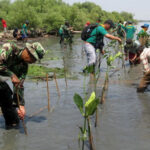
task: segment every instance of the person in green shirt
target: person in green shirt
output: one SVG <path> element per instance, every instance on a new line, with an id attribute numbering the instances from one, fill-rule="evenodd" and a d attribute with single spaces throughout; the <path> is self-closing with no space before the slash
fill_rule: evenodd
<path id="1" fill-rule="evenodd" d="M 24 40 L 28 38 L 28 28 L 27 28 L 29 24 L 29 21 L 28 20 L 23 24 L 21 32 L 22 38 Z"/>
<path id="2" fill-rule="evenodd" d="M 70 27 L 70 25 L 68 21 L 67 20 L 63 26 L 62 24 L 59 30 L 60 40 L 60 45 L 63 41 L 64 43 L 65 38 L 69 43 L 70 45 L 72 42 L 72 37 L 73 39 L 72 32 L 72 27 Z"/>
<path id="3" fill-rule="evenodd" d="M 95 65 L 96 63 L 96 49 L 100 49 L 103 43 L 103 41 L 104 37 L 114 40 L 118 40 L 120 43 L 122 40 L 120 38 L 109 34 L 107 31 L 114 27 L 114 24 L 112 20 L 108 20 L 102 25 L 97 27 L 92 31 L 90 36 L 85 42 L 84 47 L 87 57 L 88 63 L 88 67 L 91 66 Z"/>
<path id="4" fill-rule="evenodd" d="M 126 33 L 126 40 L 130 39 L 133 40 L 136 30 L 137 29 L 133 26 L 132 22 L 129 21 L 127 26 L 122 26 Z"/>
<path id="5" fill-rule="evenodd" d="M 147 31 L 149 28 L 149 24 L 143 24 L 145 25 L 141 26 L 142 30 L 138 33 L 137 38 L 138 41 L 140 37 L 142 35 L 148 35 Z"/>

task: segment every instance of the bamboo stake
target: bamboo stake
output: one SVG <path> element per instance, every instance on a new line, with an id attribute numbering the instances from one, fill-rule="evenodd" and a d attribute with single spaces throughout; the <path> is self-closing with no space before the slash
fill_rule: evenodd
<path id="1" fill-rule="evenodd" d="M 58 93 L 59 98 L 60 96 L 60 91 L 58 85 L 57 78 L 56 77 L 56 73 L 54 71 L 54 78 L 56 86 L 57 91 Z"/>
<path id="2" fill-rule="evenodd" d="M 95 127 L 97 127 L 98 121 L 98 107 L 96 111 L 95 122 Z"/>
<path id="3" fill-rule="evenodd" d="M 68 87 L 67 79 L 66 72 L 65 62 L 65 58 L 63 57 L 64 64 L 64 68 L 65 78 L 66 87 Z"/>
<path id="4" fill-rule="evenodd" d="M 22 123 L 24 129 L 25 135 L 28 135 L 27 129 L 24 122 L 24 119 L 21 119 Z M 20 101 L 18 93 L 18 89 L 17 92 L 17 96 L 18 106 L 19 110 L 21 110 L 20 107 Z"/>
<path id="5" fill-rule="evenodd" d="M 90 150 L 95 150 L 93 140 L 93 138 L 90 125 L 90 118 L 88 116 L 87 120 L 88 126 L 88 132 L 89 138 Z"/>
<path id="6" fill-rule="evenodd" d="M 100 99 L 101 99 L 100 103 L 103 104 L 104 104 L 105 100 L 105 92 L 108 88 L 108 73 L 106 73 L 105 79 L 104 86 L 102 90 L 102 94 Z"/>
<path id="7" fill-rule="evenodd" d="M 48 74 L 46 74 L 47 87 L 47 91 L 48 101 L 48 112 L 50 112 L 50 94 L 49 89 L 48 78 Z"/>

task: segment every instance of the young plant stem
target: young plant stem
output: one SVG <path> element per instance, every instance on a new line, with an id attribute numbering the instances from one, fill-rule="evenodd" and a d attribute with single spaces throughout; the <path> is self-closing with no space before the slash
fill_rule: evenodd
<path id="1" fill-rule="evenodd" d="M 92 133 L 90 123 L 90 118 L 88 116 L 87 120 L 88 128 L 88 134 L 90 147 L 90 150 L 95 150 L 94 146 Z"/>
<path id="2" fill-rule="evenodd" d="M 83 126 L 84 135 L 86 133 L 86 129 L 87 119 L 88 118 L 84 117 L 84 128 Z M 84 150 L 85 143 L 85 139 L 83 139 L 82 142 L 82 150 Z"/>
<path id="3" fill-rule="evenodd" d="M 22 123 L 24 129 L 25 135 L 28 135 L 27 129 L 24 122 L 24 119 L 21 119 Z M 17 97 L 18 107 L 20 111 L 20 101 L 18 93 L 18 89 L 17 88 L 17 92 L 16 95 L 17 93 Z"/>
<path id="4" fill-rule="evenodd" d="M 58 93 L 59 98 L 60 96 L 60 91 L 58 85 L 56 74 L 54 71 L 54 78 L 56 86 L 57 91 Z"/>
<path id="5" fill-rule="evenodd" d="M 48 74 L 46 74 L 46 78 L 47 86 L 47 90 L 48 102 L 48 112 L 50 112 L 50 94 L 49 89 L 48 78 Z"/>
<path id="6" fill-rule="evenodd" d="M 83 89 L 84 94 L 85 98 L 85 102 L 87 100 L 86 87 L 86 75 L 84 75 Z M 86 126 L 87 122 L 85 121 L 87 121 L 85 115 L 84 117 L 84 123 L 83 130 L 85 135 L 86 131 Z M 84 138 L 82 141 L 82 150 L 84 150 L 85 142 Z M 85 113 L 86 115 L 86 111 L 85 109 Z"/>
<path id="7" fill-rule="evenodd" d="M 125 68 L 125 65 L 124 54 L 123 50 L 122 45 L 120 45 L 121 49 L 121 53 L 123 54 L 122 59 L 122 68 Z"/>

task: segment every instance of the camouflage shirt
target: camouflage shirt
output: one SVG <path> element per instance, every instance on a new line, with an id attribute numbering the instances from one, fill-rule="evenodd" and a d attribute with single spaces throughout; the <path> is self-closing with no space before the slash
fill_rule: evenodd
<path id="1" fill-rule="evenodd" d="M 28 64 L 24 62 L 21 58 L 22 49 L 20 49 L 14 44 L 13 44 L 8 43 L 4 44 L 0 50 L 0 75 L 3 76 L 7 76 L 11 77 L 14 73 L 21 81 L 21 79 L 25 79 L 25 78 L 27 74 L 28 68 Z"/>

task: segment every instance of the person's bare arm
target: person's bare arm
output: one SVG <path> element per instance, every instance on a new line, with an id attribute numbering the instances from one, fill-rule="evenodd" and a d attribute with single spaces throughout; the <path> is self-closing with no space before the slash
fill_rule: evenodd
<path id="1" fill-rule="evenodd" d="M 112 40 L 116 40 L 120 42 L 121 44 L 122 40 L 120 38 L 109 34 L 106 34 L 105 37 L 111 39 Z"/>

